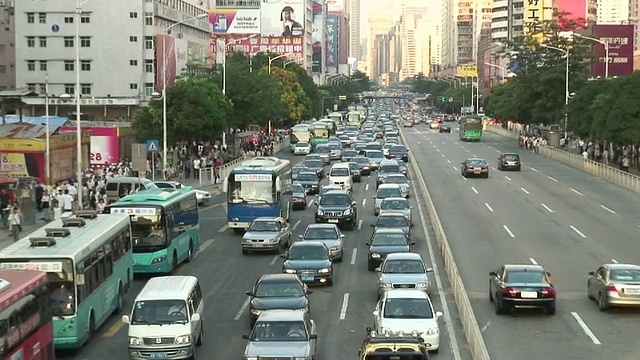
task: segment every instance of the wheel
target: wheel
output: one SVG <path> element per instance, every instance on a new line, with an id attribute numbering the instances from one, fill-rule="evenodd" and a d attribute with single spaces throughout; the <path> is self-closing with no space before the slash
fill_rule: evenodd
<path id="1" fill-rule="evenodd" d="M 589 288 L 590 290 L 590 285 L 588 281 L 587 283 L 587 296 L 589 300 L 595 300 L 595 297 L 591 294 Z"/>
<path id="2" fill-rule="evenodd" d="M 123 287 L 121 283 L 118 286 L 117 303 L 117 307 L 114 312 L 114 314 L 118 314 L 123 308 L 124 304 L 124 300 Z"/>
<path id="3" fill-rule="evenodd" d="M 188 253 L 186 261 L 190 263 L 193 258 L 193 245 L 191 241 L 189 244 L 189 246 Z"/>
<path id="4" fill-rule="evenodd" d="M 521 171 L 521 166 L 518 166 L 516 170 L 517 171 Z"/>
<path id="5" fill-rule="evenodd" d="M 331 277 L 327 282 L 327 286 L 333 286 L 333 280 Z"/>
<path id="6" fill-rule="evenodd" d="M 461 176 L 465 178 L 467 178 L 467 174 L 465 172 L 461 172 Z"/>
<path id="7" fill-rule="evenodd" d="M 494 302 L 495 301 L 494 298 L 493 293 L 490 286 L 489 289 L 489 300 L 490 302 Z"/>
<path id="8" fill-rule="evenodd" d="M 498 164 L 498 167 L 497 167 L 499 171 L 500 171 L 504 170 L 502 169 L 502 165 L 500 164 Z"/>
<path id="9" fill-rule="evenodd" d="M 598 307 L 601 312 L 605 312 L 607 311 L 609 306 L 608 305 L 606 298 L 606 294 L 604 294 L 600 293 L 598 299 Z"/>
<path id="10" fill-rule="evenodd" d="M 172 265 L 171 273 L 177 269 L 178 265 L 178 259 L 177 254 L 175 251 L 173 254 Z"/>
<path id="11" fill-rule="evenodd" d="M 95 317 L 93 311 L 91 311 L 90 316 L 89 322 L 89 326 L 88 330 L 90 335 L 89 337 L 92 338 L 96 331 L 95 321 Z"/>
<path id="12" fill-rule="evenodd" d="M 200 333 L 198 339 L 196 343 L 196 346 L 201 346 L 203 342 L 204 325 L 202 321 L 201 322 L 201 328 Z"/>
<path id="13" fill-rule="evenodd" d="M 490 178 L 489 177 L 489 174 L 485 174 L 484 177 L 486 179 Z"/>
<path id="14" fill-rule="evenodd" d="M 287 241 L 285 245 L 286 248 L 288 249 L 291 245 L 292 244 L 291 235 L 289 235 L 287 239 Z"/>
<path id="15" fill-rule="evenodd" d="M 367 265 L 368 271 L 375 271 L 376 266 L 372 262 L 368 262 L 368 267 Z"/>
<path id="16" fill-rule="evenodd" d="M 550 316 L 554 316 L 556 313 L 556 305 L 554 304 L 545 309 L 546 311 L 546 315 Z"/>
<path id="17" fill-rule="evenodd" d="M 505 312 L 504 306 L 501 303 L 498 299 L 495 299 L 494 303 L 495 305 L 495 314 L 499 315 L 503 315 Z"/>
<path id="18" fill-rule="evenodd" d="M 438 354 L 439 352 L 439 348 L 437 349 L 428 351 L 434 354 Z"/>

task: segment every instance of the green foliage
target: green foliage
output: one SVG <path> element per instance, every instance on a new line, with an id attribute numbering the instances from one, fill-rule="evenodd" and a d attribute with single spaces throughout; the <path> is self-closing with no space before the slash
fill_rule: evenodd
<path id="1" fill-rule="evenodd" d="M 296 75 L 284 69 L 276 68 L 272 68 L 272 75 L 277 77 L 282 85 L 281 100 L 285 105 L 288 113 L 286 118 L 297 121 L 304 120 L 304 116 L 308 114 L 311 108 L 311 101 L 307 96 L 302 87 L 299 83 Z M 283 121 L 285 119 L 280 117 L 279 121 Z"/>

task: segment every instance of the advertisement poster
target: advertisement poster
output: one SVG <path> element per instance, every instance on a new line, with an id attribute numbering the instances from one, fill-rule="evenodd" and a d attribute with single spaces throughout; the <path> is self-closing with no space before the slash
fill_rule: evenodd
<path id="1" fill-rule="evenodd" d="M 198 42 L 188 41 L 187 44 L 187 63 L 194 66 L 201 67 L 205 66 L 205 63 L 207 47 L 206 45 Z"/>
<path id="2" fill-rule="evenodd" d="M 304 47 L 302 43 L 303 37 L 264 37 L 244 38 L 240 35 L 236 38 L 228 38 L 227 45 L 227 53 L 239 52 L 250 55 L 269 52 L 279 54 L 285 54 L 289 53 L 288 59 L 295 62 L 300 65 L 304 62 Z M 220 56 L 223 52 L 224 46 L 224 41 L 218 41 L 226 37 L 220 37 L 212 36 L 212 42 L 209 48 L 211 59 L 216 59 L 219 65 L 222 61 L 222 57 Z"/>
<path id="3" fill-rule="evenodd" d="M 162 34 L 158 34 L 156 37 L 156 88 L 159 91 L 163 90 L 166 84 L 168 88 L 173 84 L 177 76 L 181 74 L 186 67 L 187 63 L 188 41 L 176 38 L 170 35 Z"/>
<path id="4" fill-rule="evenodd" d="M 261 13 L 261 9 L 211 9 L 209 16 L 209 21 L 211 25 L 211 32 L 218 34 L 259 34 L 261 29 L 260 23 Z"/>
<path id="5" fill-rule="evenodd" d="M 304 32 L 305 14 L 305 0 L 266 0 L 261 3 L 261 35 L 264 37 L 296 37 L 303 36 Z"/>
<path id="6" fill-rule="evenodd" d="M 119 162 L 120 154 L 118 128 L 114 127 L 83 127 L 82 130 L 90 134 L 89 154 L 89 165 L 92 167 L 104 166 L 106 163 L 111 164 Z M 75 128 L 69 127 L 60 127 L 61 131 L 75 131 Z"/>
<path id="7" fill-rule="evenodd" d="M 333 14 L 328 14 L 326 22 L 327 36 L 327 56 L 326 58 L 328 67 L 337 67 L 339 62 L 338 59 L 339 34 L 338 33 L 338 16 Z"/>
<path id="8" fill-rule="evenodd" d="M 21 178 L 31 177 L 42 178 L 44 174 L 44 156 L 35 154 L 13 153 L 8 153 L 4 152 L 1 154 L 0 173 L 0 183 L 14 182 Z"/>
<path id="9" fill-rule="evenodd" d="M 323 73 L 323 55 L 326 42 L 325 35 L 325 23 L 324 0 L 313 0 L 313 20 L 312 43 L 312 47 L 313 51 L 312 56 L 312 72 L 317 73 Z"/>
<path id="10" fill-rule="evenodd" d="M 609 47 L 609 57 L 608 76 L 623 76 L 633 73 L 634 49 L 634 44 L 635 34 L 634 29 L 635 25 L 631 24 L 629 25 L 593 25 L 593 37 L 597 38 L 607 43 Z M 606 57 L 604 44 L 594 43 L 592 50 L 597 54 L 597 58 L 592 67 L 592 72 L 593 76 L 605 78 L 606 68 Z"/>
<path id="11" fill-rule="evenodd" d="M 326 5 L 327 3 L 328 11 L 331 12 L 336 12 L 345 11 L 345 0 L 325 0 Z"/>

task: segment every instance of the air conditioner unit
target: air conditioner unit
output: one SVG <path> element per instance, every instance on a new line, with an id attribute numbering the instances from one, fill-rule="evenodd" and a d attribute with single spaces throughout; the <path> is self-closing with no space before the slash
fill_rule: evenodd
<path id="1" fill-rule="evenodd" d="M 14 0 L 8 0 L 8 6 L 10 7 L 14 7 Z"/>
<path id="2" fill-rule="evenodd" d="M 5 0 L 0 0 L 0 6 L 5 6 L 6 4 Z"/>

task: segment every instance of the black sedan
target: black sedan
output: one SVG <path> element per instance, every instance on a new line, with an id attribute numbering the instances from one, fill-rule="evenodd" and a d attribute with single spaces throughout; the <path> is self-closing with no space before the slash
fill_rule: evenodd
<path id="1" fill-rule="evenodd" d="M 522 265 L 512 265 L 506 264 L 501 266 L 498 270 L 490 272 L 489 287 L 489 300 L 495 304 L 495 313 L 499 315 L 507 313 L 520 308 L 538 308 L 542 309 L 549 315 L 555 315 L 556 309 L 556 291 L 551 280 L 551 274 L 545 271 L 543 267 L 539 265 L 528 264 Z"/>
<path id="2" fill-rule="evenodd" d="M 301 172 L 298 176 L 296 182 L 303 186 L 307 194 L 318 194 L 320 186 L 320 179 L 315 172 Z"/>
<path id="3" fill-rule="evenodd" d="M 321 242 L 295 242 L 284 255 L 280 256 L 285 259 L 283 266 L 283 273 L 290 274 L 297 274 L 304 283 L 311 284 L 325 284 L 329 286 L 333 286 L 333 267 L 329 251 L 325 244 Z"/>
<path id="4" fill-rule="evenodd" d="M 506 170 L 510 170 L 521 171 L 521 161 L 519 155 L 514 153 L 504 153 L 499 156 L 498 161 L 498 170 L 502 171 Z"/>
<path id="5" fill-rule="evenodd" d="M 380 228 L 375 230 L 366 246 L 368 246 L 368 258 L 367 267 L 369 271 L 374 271 L 384 260 L 388 254 L 395 253 L 410 252 L 410 246 L 415 244 L 410 242 L 405 233 L 401 229 L 387 228 Z"/>
<path id="6" fill-rule="evenodd" d="M 377 221 L 370 226 L 376 230 L 383 228 L 392 228 L 401 229 L 410 240 L 411 236 L 411 228 L 414 226 L 411 222 L 404 214 L 400 213 L 389 212 L 378 216 Z"/>
<path id="7" fill-rule="evenodd" d="M 310 171 L 315 172 L 320 179 L 324 178 L 325 174 L 324 169 L 324 165 L 322 161 L 318 159 L 309 159 L 304 161 L 303 166 L 307 168 Z"/>
<path id="8" fill-rule="evenodd" d="M 405 162 L 408 162 L 408 156 L 409 150 L 403 145 L 393 145 L 389 150 L 389 158 L 393 159 L 397 159 L 401 160 Z"/>
<path id="9" fill-rule="evenodd" d="M 361 172 L 359 165 L 354 161 L 352 161 L 348 163 L 351 174 L 352 179 L 354 183 L 359 183 L 362 181 L 362 177 Z"/>
<path id="10" fill-rule="evenodd" d="M 260 315 L 263 311 L 274 310 L 300 310 L 309 313 L 310 311 L 308 295 L 312 293 L 296 274 L 265 274 L 258 279 L 250 291 L 245 292 L 250 297 L 249 308 L 249 321 L 251 329 Z"/>
<path id="11" fill-rule="evenodd" d="M 461 163 L 461 175 L 466 178 L 469 177 L 478 177 L 489 178 L 489 173 L 490 165 L 486 160 L 479 158 L 469 158 Z"/>
<path id="12" fill-rule="evenodd" d="M 307 168 L 303 166 L 293 166 L 291 170 L 292 174 L 292 180 L 295 181 L 296 181 L 298 176 L 300 172 L 308 171 L 312 171 Z"/>
<path id="13" fill-rule="evenodd" d="M 451 133 L 451 126 L 443 124 L 441 124 L 439 128 L 439 133 Z"/>
<path id="14" fill-rule="evenodd" d="M 353 159 L 353 161 L 357 163 L 363 176 L 367 176 L 371 175 L 372 169 L 372 165 L 370 159 L 366 157 L 362 157 L 360 156 Z"/>
<path id="15" fill-rule="evenodd" d="M 297 183 L 293 185 L 292 200 L 292 210 L 304 210 L 307 206 L 307 196 L 305 188 L 300 184 Z"/>

